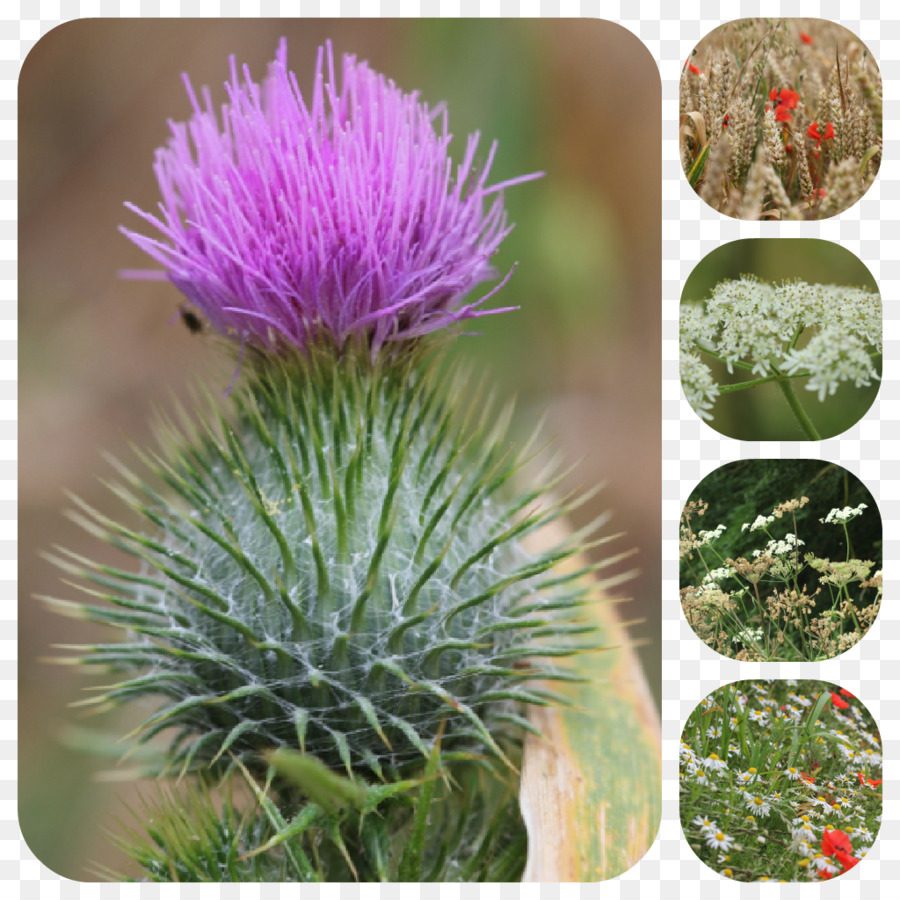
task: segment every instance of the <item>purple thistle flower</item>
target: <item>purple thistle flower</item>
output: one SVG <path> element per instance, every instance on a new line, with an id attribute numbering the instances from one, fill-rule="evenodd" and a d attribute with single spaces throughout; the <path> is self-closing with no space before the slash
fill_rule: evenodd
<path id="1" fill-rule="evenodd" d="M 473 167 L 480 135 L 470 134 L 462 162 L 455 169 L 447 153 L 451 137 L 443 103 L 432 109 L 349 55 L 344 56 L 339 87 L 330 43 L 319 50 L 311 103 L 304 102 L 295 75 L 287 70 L 287 43 L 282 39 L 263 85 L 254 84 L 245 65 L 242 84 L 234 56 L 220 123 L 206 87 L 200 104 L 187 76 L 182 76 L 194 111 L 189 123 L 172 123 L 168 145 L 157 150 L 154 168 L 162 195 L 158 217 L 126 204 L 160 233 L 156 239 L 122 228 L 124 234 L 165 268 L 165 272 L 130 271 L 126 277 L 170 279 L 219 331 L 261 348 L 302 347 L 325 335 L 343 345 L 349 338 L 364 337 L 374 353 L 386 342 L 420 336 L 459 321 L 509 309 L 479 309 L 510 277 L 474 303 L 462 304 L 464 294 L 496 274 L 488 260 L 509 232 L 501 190 L 540 176 L 541 172 L 486 186 L 496 144 L 492 145 L 480 173 Z"/>

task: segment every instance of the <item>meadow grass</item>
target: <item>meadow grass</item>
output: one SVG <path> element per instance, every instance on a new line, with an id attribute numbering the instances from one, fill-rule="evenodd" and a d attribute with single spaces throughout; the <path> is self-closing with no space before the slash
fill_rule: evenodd
<path id="1" fill-rule="evenodd" d="M 871 714 L 851 692 L 832 684 L 814 681 L 740 681 L 716 690 L 697 706 L 685 725 L 680 746 L 680 817 L 686 840 L 703 863 L 728 878 L 743 881 L 818 881 L 836 877 L 853 868 L 872 846 L 880 826 L 882 810 L 880 734 Z"/>

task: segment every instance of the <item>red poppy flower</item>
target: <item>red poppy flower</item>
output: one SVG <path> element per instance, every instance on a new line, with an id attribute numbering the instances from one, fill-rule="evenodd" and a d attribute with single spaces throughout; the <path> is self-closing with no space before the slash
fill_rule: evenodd
<path id="1" fill-rule="evenodd" d="M 810 784 L 815 784 L 815 779 L 811 776 L 803 772 L 799 772 L 801 778 Z"/>
<path id="2" fill-rule="evenodd" d="M 820 147 L 822 140 L 826 140 L 834 138 L 835 134 L 833 123 L 826 123 L 824 133 L 820 133 L 818 122 L 813 121 L 808 129 L 807 134 L 809 138 L 816 140 L 816 149 Z"/>
<path id="3" fill-rule="evenodd" d="M 725 113 L 722 123 L 722 127 L 724 128 L 728 126 L 729 118 L 729 114 Z"/>
<path id="4" fill-rule="evenodd" d="M 776 88 L 772 88 L 769 93 L 769 99 L 776 102 L 780 106 L 784 106 L 788 109 L 795 109 L 799 102 L 800 97 L 799 93 L 790 89 L 781 89 L 779 92 Z"/>
<path id="5" fill-rule="evenodd" d="M 871 787 L 876 787 L 882 783 L 882 779 L 874 779 L 868 778 L 861 772 L 857 772 L 858 778 L 861 785 L 867 785 Z"/>
<path id="6" fill-rule="evenodd" d="M 704 73 L 696 66 L 692 63 L 688 63 L 688 67 L 690 72 L 696 75 L 700 75 Z"/>
<path id="7" fill-rule="evenodd" d="M 833 830 L 824 832 L 821 845 L 822 853 L 826 856 L 834 856 L 837 851 L 845 853 L 851 853 L 853 848 L 850 839 L 847 834 L 837 828 Z"/>
<path id="8" fill-rule="evenodd" d="M 834 858 L 843 868 L 844 872 L 848 871 L 858 864 L 859 860 L 852 855 L 852 844 L 847 834 L 838 829 L 825 831 L 822 838 L 821 849 L 823 854 Z"/>
<path id="9" fill-rule="evenodd" d="M 788 122 L 792 120 L 792 115 L 787 107 L 780 105 L 776 108 L 775 117 L 776 121 L 784 122 Z"/>
<path id="10" fill-rule="evenodd" d="M 848 871 L 858 864 L 859 860 L 857 858 L 842 850 L 839 849 L 834 852 L 833 856 L 843 867 L 845 872 Z"/>
<path id="11" fill-rule="evenodd" d="M 805 32 L 800 32 L 799 35 L 801 41 L 805 44 L 809 45 L 813 43 L 813 38 Z"/>
<path id="12" fill-rule="evenodd" d="M 850 692 L 844 688 L 840 688 L 839 693 L 846 697 L 852 699 L 856 699 L 854 695 Z M 828 127 L 826 125 L 826 133 Z"/>
<path id="13" fill-rule="evenodd" d="M 798 105 L 800 97 L 799 93 L 789 89 L 782 89 L 779 95 L 779 102 L 789 109 L 795 109 Z"/>
<path id="14" fill-rule="evenodd" d="M 831 696 L 834 706 L 840 709 L 844 709 L 849 708 L 849 703 L 842 698 L 836 692 L 831 692 Z"/>

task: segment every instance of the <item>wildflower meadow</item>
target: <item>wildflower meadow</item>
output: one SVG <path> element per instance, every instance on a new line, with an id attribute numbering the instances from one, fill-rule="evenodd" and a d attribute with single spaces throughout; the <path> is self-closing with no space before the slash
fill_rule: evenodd
<path id="1" fill-rule="evenodd" d="M 680 817 L 686 840 L 703 863 L 728 878 L 749 882 L 772 881 L 818 882 L 838 877 L 858 865 L 876 840 L 882 817 L 882 749 L 878 726 L 862 702 L 845 688 L 819 681 L 774 680 L 737 682 L 714 691 L 697 706 L 685 724 L 680 745 Z"/>
<path id="2" fill-rule="evenodd" d="M 870 494 L 853 476 L 837 467 L 815 461 L 751 461 L 722 467 L 702 482 L 684 507 L 680 521 L 681 603 L 685 618 L 698 637 L 720 654 L 741 660 L 816 661 L 840 655 L 862 640 L 878 616 L 882 599 L 881 523 Z M 798 489 L 771 504 L 771 487 L 754 500 L 753 479 L 767 475 L 783 495 L 791 479 Z M 736 487 L 746 479 L 751 486 L 746 495 Z M 703 494 L 715 498 L 713 513 Z"/>
<path id="3" fill-rule="evenodd" d="M 882 149 L 882 84 L 877 64 L 863 43 L 844 27 L 822 19 L 743 19 L 727 23 L 704 37 L 685 64 L 680 85 L 680 142 L 682 166 L 691 186 L 708 205 L 727 215 L 742 219 L 815 220 L 834 216 L 857 202 L 874 182 L 880 166 Z"/>

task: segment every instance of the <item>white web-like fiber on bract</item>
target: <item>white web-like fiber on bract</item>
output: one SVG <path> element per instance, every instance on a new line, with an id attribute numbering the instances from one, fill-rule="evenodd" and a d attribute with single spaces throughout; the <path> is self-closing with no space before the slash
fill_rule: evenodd
<path id="1" fill-rule="evenodd" d="M 299 746 L 338 767 L 365 761 L 371 767 L 400 764 L 425 754 L 446 719 L 445 746 L 474 747 L 491 742 L 486 725 L 508 728 L 518 699 L 529 700 L 522 665 L 535 677 L 553 672 L 553 666 L 527 658 L 535 636 L 557 638 L 575 628 L 564 607 L 578 607 L 577 593 L 541 591 L 542 576 L 560 555 L 530 556 L 517 540 L 539 490 L 524 498 L 504 494 L 516 462 L 498 436 L 480 432 L 457 433 L 455 420 L 430 394 L 398 409 L 393 382 L 376 391 L 366 410 L 339 380 L 320 393 L 339 400 L 327 403 L 307 384 L 312 396 L 282 404 L 264 398 L 244 409 L 226 443 L 183 458 L 172 467 L 184 484 L 181 505 L 157 507 L 153 513 L 164 525 L 163 567 L 179 577 L 152 578 L 137 600 L 165 617 L 167 650 L 157 653 L 158 634 L 144 640 L 165 704 L 149 723 L 176 727 L 183 752 L 207 759 L 223 749 L 247 754 L 280 745 Z"/>

